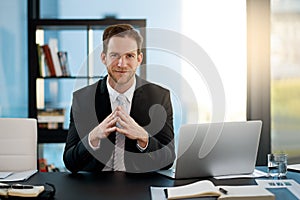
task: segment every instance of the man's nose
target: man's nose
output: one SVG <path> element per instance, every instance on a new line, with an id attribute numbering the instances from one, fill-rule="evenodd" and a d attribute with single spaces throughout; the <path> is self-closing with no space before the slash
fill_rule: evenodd
<path id="1" fill-rule="evenodd" d="M 126 62 L 125 61 L 125 56 L 120 56 L 120 58 L 118 60 L 118 66 L 120 67 L 124 66 Z"/>

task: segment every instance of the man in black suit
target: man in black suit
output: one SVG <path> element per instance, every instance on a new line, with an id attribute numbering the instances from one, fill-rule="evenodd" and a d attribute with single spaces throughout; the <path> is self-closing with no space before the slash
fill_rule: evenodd
<path id="1" fill-rule="evenodd" d="M 141 49 L 143 40 L 139 33 L 130 25 L 126 24 L 111 25 L 103 32 L 103 50 L 101 54 L 101 60 L 107 66 L 108 75 L 101 80 L 92 85 L 86 87 L 74 92 L 73 97 L 70 125 L 66 144 L 64 152 L 64 163 L 71 172 L 86 171 L 90 171 L 94 172 L 101 171 L 145 172 L 168 168 L 173 164 L 175 157 L 174 147 L 173 114 L 169 90 L 142 79 L 135 74 L 138 66 L 142 63 L 143 56 Z"/>

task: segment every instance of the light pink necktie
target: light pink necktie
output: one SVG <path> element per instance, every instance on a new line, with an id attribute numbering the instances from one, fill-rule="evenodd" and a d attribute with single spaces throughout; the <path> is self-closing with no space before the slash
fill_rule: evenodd
<path id="1" fill-rule="evenodd" d="M 125 137 L 124 135 L 117 132 L 116 134 L 115 145 L 114 158 L 113 163 L 113 167 L 114 171 L 125 171 L 124 158 L 124 151 L 125 141 Z M 120 94 L 117 98 L 118 105 L 121 106 L 127 111 L 126 108 L 126 96 L 122 94 Z M 120 125 L 118 124 L 116 125 L 120 127 Z"/>

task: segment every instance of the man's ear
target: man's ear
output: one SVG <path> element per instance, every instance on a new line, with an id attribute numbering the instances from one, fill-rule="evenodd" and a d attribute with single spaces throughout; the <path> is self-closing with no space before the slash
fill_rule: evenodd
<path id="1" fill-rule="evenodd" d="M 102 63 L 103 63 L 105 66 L 107 62 L 106 59 L 106 54 L 102 52 L 100 56 L 101 58 Z"/>
<path id="2" fill-rule="evenodd" d="M 143 53 L 142 52 L 138 55 L 137 59 L 140 65 L 142 63 L 143 59 Z"/>

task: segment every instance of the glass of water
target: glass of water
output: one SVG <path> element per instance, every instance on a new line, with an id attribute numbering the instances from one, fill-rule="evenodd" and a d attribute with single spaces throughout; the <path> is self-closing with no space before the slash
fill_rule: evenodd
<path id="1" fill-rule="evenodd" d="M 269 154 L 267 155 L 268 167 L 268 175 L 269 177 L 273 177 L 278 178 L 285 177 L 287 173 L 287 158 L 288 158 L 287 154 L 281 153 L 277 153 L 279 154 Z"/>

